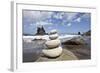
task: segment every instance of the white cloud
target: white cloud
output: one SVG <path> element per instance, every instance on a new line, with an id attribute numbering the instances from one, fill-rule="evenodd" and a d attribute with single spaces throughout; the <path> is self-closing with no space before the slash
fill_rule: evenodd
<path id="1" fill-rule="evenodd" d="M 26 21 L 33 23 L 36 25 L 52 25 L 52 17 L 51 19 L 52 16 L 57 19 L 62 19 L 63 20 L 62 23 L 64 24 L 65 23 L 69 23 L 66 25 L 71 26 L 72 25 L 71 22 L 75 21 L 80 22 L 81 21 L 81 17 L 89 17 L 89 14 L 84 14 L 83 16 L 79 17 L 77 17 L 77 13 L 78 15 L 77 11 L 76 13 L 72 12 L 61 12 L 57 13 L 53 12 L 39 11 L 24 11 L 23 14 L 24 12 L 23 16 L 24 14 L 24 18 L 26 18 Z M 29 24 L 32 25 L 34 24 Z M 74 20 L 73 21 L 73 19 L 74 19 Z"/>
<path id="2" fill-rule="evenodd" d="M 80 17 L 75 20 L 75 21 L 80 22 L 81 22 L 81 18 Z"/>
<path id="3" fill-rule="evenodd" d="M 69 13 L 61 12 L 60 13 L 54 14 L 53 15 L 54 18 L 58 19 L 62 19 L 68 21 L 72 21 L 73 17 L 74 19 L 78 13 L 73 13 L 67 12 Z"/>
<path id="4" fill-rule="evenodd" d="M 62 19 L 68 21 L 72 21 L 72 20 L 77 14 L 78 13 L 73 13 L 67 12 L 69 13 L 61 12 L 56 14 L 53 12 L 39 11 L 25 11 L 23 12 L 24 18 L 27 18 L 27 21 L 30 22 L 36 22 L 45 20 L 49 18 L 50 19 L 53 14 L 54 19 L 55 18 L 58 19 Z"/>
<path id="5" fill-rule="evenodd" d="M 22 12 L 25 14 L 23 14 L 25 19 L 26 17 L 28 21 L 31 22 L 35 22 L 42 21 L 48 18 L 50 18 L 53 12 L 47 12 L 35 11 L 26 11 Z"/>
<path id="6" fill-rule="evenodd" d="M 85 14 L 75 19 L 74 21 L 81 22 L 82 17 L 83 18 L 88 19 L 90 18 L 90 14 L 89 13 L 85 13 Z"/>
<path id="7" fill-rule="evenodd" d="M 87 13 L 83 15 L 82 18 L 90 18 L 91 17 L 90 13 Z"/>
<path id="8" fill-rule="evenodd" d="M 67 26 L 71 26 L 73 24 L 69 23 L 68 22 Z"/>
<path id="9" fill-rule="evenodd" d="M 57 19 L 63 19 L 64 12 L 59 12 L 61 13 L 54 14 L 53 17 Z"/>
<path id="10" fill-rule="evenodd" d="M 49 22 L 50 23 L 41 21 L 39 22 L 35 22 L 37 23 L 35 25 L 39 26 L 40 25 L 53 25 L 53 24 Z"/>
<path id="11" fill-rule="evenodd" d="M 73 17 L 74 19 L 78 13 L 65 13 L 66 16 L 68 21 L 72 21 Z"/>

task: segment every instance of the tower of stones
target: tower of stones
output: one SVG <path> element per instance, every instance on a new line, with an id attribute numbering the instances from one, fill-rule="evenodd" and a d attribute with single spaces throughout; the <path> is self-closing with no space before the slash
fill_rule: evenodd
<path id="1" fill-rule="evenodd" d="M 45 46 L 48 48 L 44 49 L 42 50 L 44 51 L 42 51 L 45 56 L 50 57 L 57 57 L 61 55 L 62 51 L 61 43 L 57 32 L 56 30 L 51 30 L 49 34 L 49 39 L 51 39 L 45 42 Z"/>

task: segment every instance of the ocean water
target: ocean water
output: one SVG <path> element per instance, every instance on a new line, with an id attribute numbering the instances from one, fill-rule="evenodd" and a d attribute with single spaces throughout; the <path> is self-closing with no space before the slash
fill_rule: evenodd
<path id="1" fill-rule="evenodd" d="M 44 35 L 42 36 L 23 36 L 23 39 L 30 39 L 35 40 L 33 39 L 38 38 L 47 39 L 48 41 L 49 37 L 48 35 Z M 69 38 L 68 39 L 75 37 L 79 37 L 81 35 L 72 35 L 64 34 L 61 34 L 59 35 L 59 39 Z"/>

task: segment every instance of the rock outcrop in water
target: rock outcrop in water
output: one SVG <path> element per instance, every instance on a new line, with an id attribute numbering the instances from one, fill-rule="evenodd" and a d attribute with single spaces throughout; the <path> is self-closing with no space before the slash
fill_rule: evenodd
<path id="1" fill-rule="evenodd" d="M 39 26 L 38 28 L 37 26 L 37 31 L 36 35 L 46 35 L 47 33 L 46 34 L 45 30 L 43 26 Z"/>
<path id="2" fill-rule="evenodd" d="M 82 34 L 83 35 L 87 36 L 91 36 L 91 30 L 88 31 Z"/>

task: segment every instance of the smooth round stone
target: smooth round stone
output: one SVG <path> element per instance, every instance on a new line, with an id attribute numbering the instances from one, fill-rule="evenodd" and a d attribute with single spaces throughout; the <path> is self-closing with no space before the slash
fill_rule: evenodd
<path id="1" fill-rule="evenodd" d="M 52 40 L 53 40 L 58 38 L 58 34 L 52 34 L 48 36 L 50 37 L 49 38 Z"/>
<path id="2" fill-rule="evenodd" d="M 56 34 L 57 32 L 57 30 L 53 29 L 55 30 L 51 30 L 50 33 L 51 34 Z"/>
<path id="3" fill-rule="evenodd" d="M 60 55 L 61 55 L 62 51 L 62 47 L 56 47 L 58 48 L 50 49 L 43 49 L 42 51 L 45 56 L 50 57 L 56 57 Z"/>
<path id="4" fill-rule="evenodd" d="M 50 49 L 55 48 L 59 46 L 60 44 L 60 40 L 58 39 L 54 40 L 49 40 L 44 44 Z"/>

